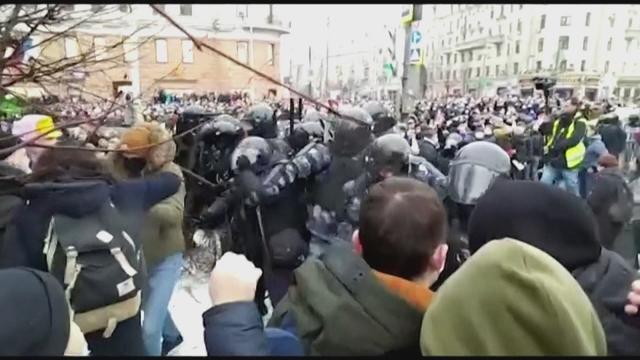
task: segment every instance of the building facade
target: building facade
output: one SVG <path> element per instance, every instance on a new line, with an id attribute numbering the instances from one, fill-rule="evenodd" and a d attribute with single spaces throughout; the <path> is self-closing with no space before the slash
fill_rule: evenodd
<path id="1" fill-rule="evenodd" d="M 594 4 L 574 5 L 502 4 L 494 5 L 456 5 L 424 5 L 422 26 L 427 38 L 426 60 L 427 72 L 427 97 L 445 94 L 468 93 L 480 95 L 493 95 L 503 92 L 516 92 L 526 94 L 533 92 L 532 78 L 539 75 L 554 76 L 557 80 L 556 91 L 565 96 L 574 95 L 587 97 L 591 99 L 614 96 L 625 102 L 630 102 L 640 96 L 640 5 L 598 5 Z"/>
<path id="2" fill-rule="evenodd" d="M 58 41 L 48 43 L 47 47 L 35 50 L 35 55 L 50 58 L 69 57 L 93 47 L 105 59 L 109 59 L 110 67 L 96 71 L 99 66 L 90 66 L 69 76 L 55 91 L 63 95 L 75 95 L 85 91 L 109 98 L 119 90 L 126 90 L 143 97 L 150 97 L 161 88 L 173 93 L 245 91 L 256 97 L 266 95 L 269 89 L 281 90 L 277 86 L 207 49 L 198 52 L 191 40 L 151 8 L 148 4 L 94 5 L 67 5 L 67 11 L 105 13 L 104 6 L 111 9 L 107 15 L 100 15 L 100 21 L 89 21 Z M 199 40 L 278 80 L 282 80 L 280 74 L 280 37 L 289 32 L 290 23 L 278 17 L 278 5 L 176 4 L 158 4 L 162 9 Z"/>

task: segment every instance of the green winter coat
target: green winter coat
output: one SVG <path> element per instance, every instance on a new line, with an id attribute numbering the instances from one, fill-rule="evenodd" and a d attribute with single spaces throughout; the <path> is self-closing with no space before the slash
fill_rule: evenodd
<path id="1" fill-rule="evenodd" d="M 306 353 L 310 355 L 335 356 L 368 356 L 395 353 L 419 356 L 418 346 L 421 320 L 423 312 L 404 299 L 388 290 L 362 258 L 347 247 L 337 246 L 330 249 L 319 259 L 309 259 L 295 271 L 295 284 L 290 287 L 287 297 L 283 299 L 274 312 L 270 326 L 281 327 L 285 317 L 291 316 L 295 319 L 296 334 L 302 342 Z M 429 290 L 425 288 L 425 297 Z"/>
<path id="2" fill-rule="evenodd" d="M 607 352 L 604 331 L 590 300 L 569 272 L 549 255 L 525 243 L 509 239 L 489 242 L 473 255 L 463 266 L 444 283 L 424 316 L 420 342 L 423 356 L 542 356 L 546 355 L 565 356 L 571 355 L 586 356 L 590 355 L 605 356 Z"/>

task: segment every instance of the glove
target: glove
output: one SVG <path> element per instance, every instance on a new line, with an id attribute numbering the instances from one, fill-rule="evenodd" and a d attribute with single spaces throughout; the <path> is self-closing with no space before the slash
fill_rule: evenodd
<path id="1" fill-rule="evenodd" d="M 199 224 L 204 228 L 216 228 L 224 222 L 226 213 L 228 209 L 227 203 L 222 198 L 218 198 L 212 205 L 207 208 L 200 218 Z"/>
<path id="2" fill-rule="evenodd" d="M 251 195 L 251 194 L 259 191 L 261 187 L 261 180 L 252 171 L 248 170 L 244 170 L 239 173 L 236 177 L 236 182 L 241 194 L 246 197 Z"/>
<path id="3" fill-rule="evenodd" d="M 249 170 L 251 166 L 251 164 L 249 160 L 246 156 L 242 155 L 238 157 L 236 164 L 239 172 L 243 172 Z"/>

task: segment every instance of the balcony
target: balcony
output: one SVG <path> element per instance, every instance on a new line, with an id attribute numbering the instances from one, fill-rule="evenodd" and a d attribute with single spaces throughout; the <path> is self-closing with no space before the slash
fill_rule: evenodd
<path id="1" fill-rule="evenodd" d="M 633 39 L 637 38 L 640 39 L 640 26 L 634 26 L 636 27 L 628 28 L 625 31 L 625 39 Z"/>
<path id="2" fill-rule="evenodd" d="M 483 48 L 490 44 L 494 44 L 503 43 L 505 39 L 504 35 L 499 35 L 497 36 L 488 36 L 484 37 L 474 40 L 465 42 L 458 45 L 455 50 L 458 51 L 464 51 L 471 50 L 479 48 Z"/>

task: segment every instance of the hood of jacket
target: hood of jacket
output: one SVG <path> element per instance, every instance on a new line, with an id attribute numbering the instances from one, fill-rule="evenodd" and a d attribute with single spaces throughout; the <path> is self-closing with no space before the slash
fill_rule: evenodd
<path id="1" fill-rule="evenodd" d="M 76 218 L 92 213 L 98 210 L 101 206 L 110 201 L 110 185 L 105 181 L 80 181 L 68 183 L 55 183 L 51 182 L 43 183 L 33 183 L 25 186 L 25 198 L 33 206 L 46 208 L 50 214 L 54 213 Z"/>
<path id="2" fill-rule="evenodd" d="M 582 268 L 574 270 L 572 274 L 589 297 L 601 321 L 606 336 L 609 355 L 627 356 L 640 354 L 640 343 L 636 340 L 640 338 L 640 321 L 625 314 L 624 310 L 631 283 L 636 277 L 635 272 L 620 255 L 604 248 L 600 257 L 597 262 Z"/>
<path id="3" fill-rule="evenodd" d="M 571 274 L 552 258 L 543 252 L 522 242 L 510 239 L 503 239 L 486 245 L 464 263 L 462 267 L 445 282 L 424 316 L 420 343 L 423 356 L 460 356 L 591 355 L 606 356 L 606 343 L 602 327 L 589 300 Z"/>
<path id="4" fill-rule="evenodd" d="M 373 272 L 360 256 L 346 246 L 336 246 L 331 248 L 319 259 L 308 259 L 295 273 L 295 285 L 290 288 L 288 296 L 290 307 L 295 319 L 298 335 L 305 347 L 306 353 L 312 355 L 381 355 L 414 347 L 417 349 L 420 330 L 420 322 L 424 309 L 419 309 L 420 304 L 428 304 L 430 291 L 425 288 L 424 295 L 417 294 L 416 289 L 401 279 Z"/>
<path id="5" fill-rule="evenodd" d="M 538 182 L 505 180 L 496 182 L 479 200 L 471 215 L 468 226 L 469 248 L 472 254 L 493 239 L 512 238 L 537 247 L 553 257 L 570 271 L 597 261 L 600 256 L 601 248 L 595 217 L 586 202 L 564 190 Z"/>

